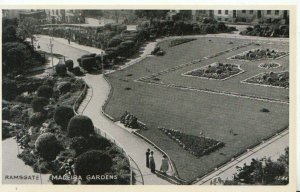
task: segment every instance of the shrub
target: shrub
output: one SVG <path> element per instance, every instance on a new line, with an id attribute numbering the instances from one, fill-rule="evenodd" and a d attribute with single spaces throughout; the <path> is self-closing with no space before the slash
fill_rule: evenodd
<path id="1" fill-rule="evenodd" d="M 92 71 L 93 67 L 96 66 L 96 61 L 95 57 L 84 57 L 83 59 L 82 57 L 81 64 L 82 68 L 87 71 Z"/>
<path id="2" fill-rule="evenodd" d="M 77 156 L 78 155 L 79 155 L 86 151 L 88 148 L 88 140 L 86 138 L 82 137 L 73 137 L 71 141 L 70 148 L 75 150 Z"/>
<path id="3" fill-rule="evenodd" d="M 4 108 L 2 108 L 2 120 L 9 120 L 11 115 L 10 112 L 10 110 L 6 107 Z"/>
<path id="4" fill-rule="evenodd" d="M 33 99 L 31 103 L 32 109 L 33 107 L 34 112 L 41 112 L 45 109 L 43 109 L 47 104 L 48 106 L 49 100 L 47 98 L 43 97 L 37 97 Z"/>
<path id="5" fill-rule="evenodd" d="M 56 73 L 60 76 L 65 76 L 67 72 L 66 65 L 64 64 L 57 64 L 55 67 Z"/>
<path id="6" fill-rule="evenodd" d="M 71 88 L 71 83 L 67 82 L 64 82 L 58 85 L 58 89 L 62 95 L 63 94 L 70 92 Z"/>
<path id="7" fill-rule="evenodd" d="M 4 79 L 2 85 L 3 86 L 2 89 L 2 95 L 3 99 L 10 101 L 14 99 L 17 95 L 18 90 L 17 87 L 16 82 L 14 80 Z"/>
<path id="8" fill-rule="evenodd" d="M 76 66 L 78 67 L 74 67 L 71 72 L 74 74 L 74 75 L 79 76 L 83 74 L 81 70 L 80 71 L 80 67 Z"/>
<path id="9" fill-rule="evenodd" d="M 17 101 L 23 103 L 30 104 L 32 101 L 34 97 L 33 96 L 25 95 L 19 95 L 14 99 Z"/>
<path id="10" fill-rule="evenodd" d="M 67 70 L 70 71 L 73 69 L 74 65 L 73 60 L 66 60 L 65 63 Z"/>
<path id="11" fill-rule="evenodd" d="M 270 112 L 268 109 L 264 108 L 263 108 L 259 111 L 264 112 Z"/>
<path id="12" fill-rule="evenodd" d="M 37 91 L 37 96 L 42 97 L 48 98 L 48 99 L 52 97 L 53 93 L 53 89 L 49 86 L 45 85 L 43 85 L 39 87 Z"/>
<path id="13" fill-rule="evenodd" d="M 46 116 L 45 114 L 41 112 L 36 112 L 38 113 L 34 113 L 29 119 L 29 125 L 32 126 L 38 126 L 42 125 L 42 123 L 46 120 Z"/>
<path id="14" fill-rule="evenodd" d="M 62 150 L 62 147 L 56 138 L 54 134 L 50 133 L 42 133 L 37 139 L 35 143 L 35 148 L 36 150 L 40 155 L 42 157 L 46 160 L 54 160 L 59 152 Z"/>
<path id="15" fill-rule="evenodd" d="M 91 150 L 91 151 L 86 152 L 77 157 L 75 161 L 75 173 L 83 178 L 83 180 L 86 180 L 87 175 L 103 175 L 111 170 L 112 163 L 112 158 L 108 155 L 100 151 L 95 150 Z M 103 182 L 104 181 L 98 180 L 99 182 Z"/>
<path id="16" fill-rule="evenodd" d="M 54 116 L 54 120 L 57 124 L 61 126 L 63 130 L 67 130 L 66 129 L 70 120 L 74 115 L 74 112 L 72 108 L 64 106 L 60 106 L 55 109 Z"/>
<path id="17" fill-rule="evenodd" d="M 90 149 L 101 150 L 106 150 L 107 147 L 111 147 L 111 142 L 107 139 L 103 137 L 99 136 L 92 136 L 88 138 L 88 145 Z"/>
<path id="18" fill-rule="evenodd" d="M 73 117 L 72 117 L 68 125 L 68 135 L 71 137 L 80 136 L 87 137 L 91 134 L 94 134 L 94 126 L 92 121 L 89 117 L 81 115 L 77 115 Z"/>

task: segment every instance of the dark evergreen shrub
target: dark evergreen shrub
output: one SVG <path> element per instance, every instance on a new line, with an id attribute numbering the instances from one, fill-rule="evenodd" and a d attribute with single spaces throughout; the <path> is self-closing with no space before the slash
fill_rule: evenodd
<path id="1" fill-rule="evenodd" d="M 65 64 L 57 64 L 55 67 L 56 73 L 60 76 L 65 76 L 67 72 L 67 69 Z"/>
<path id="2" fill-rule="evenodd" d="M 90 135 L 95 133 L 94 130 L 94 126 L 92 121 L 89 117 L 82 115 L 77 115 L 73 117 L 72 117 L 70 121 L 69 120 L 68 129 L 68 135 L 71 137 L 80 136 L 87 137 Z"/>
<path id="3" fill-rule="evenodd" d="M 75 161 L 75 173 L 83 178 L 83 180 L 86 180 L 87 176 L 90 175 L 103 175 L 106 173 L 111 171 L 111 168 L 113 163 L 112 159 L 109 155 L 97 150 L 93 150 L 86 152 L 77 157 Z M 98 180 L 99 183 L 106 182 L 108 181 L 106 181 Z"/>
<path id="4" fill-rule="evenodd" d="M 16 83 L 14 80 L 4 79 L 3 78 L 2 85 L 2 96 L 4 100 L 6 100 L 10 101 L 14 99 L 17 95 L 18 91 Z"/>
<path id="5" fill-rule="evenodd" d="M 78 76 L 83 75 L 82 70 L 81 72 L 80 67 L 76 66 L 78 67 L 74 67 L 71 72 L 75 75 Z"/>
<path id="6" fill-rule="evenodd" d="M 64 82 L 58 85 L 58 89 L 61 94 L 64 94 L 70 92 L 71 88 L 71 83 L 67 82 Z"/>
<path id="7" fill-rule="evenodd" d="M 46 119 L 46 115 L 44 113 L 40 112 L 37 112 L 33 114 L 29 119 L 29 125 L 32 126 L 39 126 L 43 124 Z"/>
<path id="8" fill-rule="evenodd" d="M 101 150 L 105 150 L 108 148 L 106 147 L 111 147 L 112 146 L 110 141 L 107 139 L 103 137 L 95 135 L 96 136 L 92 136 L 88 138 L 88 145 L 90 149 Z"/>
<path id="9" fill-rule="evenodd" d="M 95 57 L 84 57 L 86 58 L 82 58 L 81 63 L 83 69 L 87 71 L 92 71 L 93 67 L 97 66 L 96 65 L 96 61 Z"/>
<path id="10" fill-rule="evenodd" d="M 35 148 L 36 150 L 40 155 L 42 157 L 46 160 L 54 160 L 58 154 L 62 149 L 62 147 L 59 142 L 56 138 L 54 134 L 50 133 L 42 133 L 37 139 L 35 143 Z"/>
<path id="11" fill-rule="evenodd" d="M 43 109 L 47 104 L 48 106 L 49 100 L 47 98 L 43 97 L 37 97 L 33 99 L 31 103 L 32 109 L 33 107 L 34 112 L 41 112 L 45 109 Z"/>
<path id="12" fill-rule="evenodd" d="M 88 146 L 88 140 L 86 138 L 82 137 L 73 137 L 71 141 L 70 148 L 75 150 L 77 156 L 78 155 L 79 155 L 86 151 L 89 147 Z"/>
<path id="13" fill-rule="evenodd" d="M 43 85 L 39 87 L 37 91 L 37 96 L 42 97 L 48 98 L 48 99 L 52 97 L 53 93 L 53 89 L 49 86 L 45 85 Z"/>
<path id="14" fill-rule="evenodd" d="M 30 104 L 32 101 L 34 97 L 29 95 L 19 95 L 14 99 L 17 101 L 23 103 Z"/>
<path id="15" fill-rule="evenodd" d="M 64 106 L 60 106 L 56 108 L 54 114 L 54 120 L 57 124 L 61 126 L 63 130 L 66 130 L 69 122 L 72 117 L 74 116 L 74 112 L 72 108 Z"/>
<path id="16" fill-rule="evenodd" d="M 73 69 L 74 65 L 74 64 L 73 60 L 66 60 L 65 63 L 67 70 L 70 71 Z"/>
<path id="17" fill-rule="evenodd" d="M 9 120 L 11 115 L 10 112 L 10 110 L 6 107 L 4 108 L 2 108 L 2 120 Z"/>

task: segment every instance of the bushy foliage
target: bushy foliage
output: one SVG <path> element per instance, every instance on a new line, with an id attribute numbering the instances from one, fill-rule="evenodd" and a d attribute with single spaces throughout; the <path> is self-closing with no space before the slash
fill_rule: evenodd
<path id="1" fill-rule="evenodd" d="M 65 63 L 66 66 L 68 71 L 71 71 L 73 69 L 74 65 L 74 64 L 73 60 L 66 60 Z"/>
<path id="2" fill-rule="evenodd" d="M 44 113 L 40 112 L 37 112 L 33 114 L 29 119 L 29 125 L 34 126 L 38 126 L 42 125 L 42 124 L 46 119 L 46 115 Z"/>
<path id="3" fill-rule="evenodd" d="M 87 152 L 86 152 L 77 157 L 75 163 L 75 173 L 83 178 L 83 180 L 86 180 L 87 175 L 103 175 L 111 170 L 112 163 L 113 165 L 112 159 L 109 155 L 97 150 L 92 150 Z M 98 180 L 98 182 L 102 183 L 103 182 L 108 182 L 104 180 L 105 181 Z"/>
<path id="4" fill-rule="evenodd" d="M 70 121 L 69 120 L 68 129 L 68 135 L 71 137 L 80 136 L 87 137 L 90 135 L 95 133 L 94 130 L 94 126 L 92 121 L 89 117 L 82 115 L 77 115 L 73 117 L 72 117 Z"/>
<path id="5" fill-rule="evenodd" d="M 42 133 L 37 139 L 35 143 L 35 148 L 36 150 L 40 155 L 42 157 L 46 160 L 53 160 L 62 149 L 62 147 L 59 142 L 56 138 L 54 134 L 50 133 Z"/>
<path id="6" fill-rule="evenodd" d="M 17 85 L 15 81 L 14 80 L 4 79 L 3 78 L 2 85 L 2 95 L 3 99 L 10 101 L 14 99 L 17 95 Z"/>
<path id="7" fill-rule="evenodd" d="M 57 64 L 55 67 L 56 72 L 59 76 L 63 76 L 62 77 L 66 75 L 67 71 L 66 65 L 64 64 Z"/>
<path id="8" fill-rule="evenodd" d="M 57 124 L 61 126 L 63 130 L 67 130 L 66 129 L 70 120 L 74 115 L 74 112 L 72 108 L 64 106 L 60 106 L 56 108 L 54 114 L 54 120 Z"/>
<path id="9" fill-rule="evenodd" d="M 31 103 L 31 105 L 34 111 L 37 112 L 41 112 L 45 109 L 43 109 L 47 104 L 48 106 L 49 100 L 47 98 L 41 97 L 37 97 L 33 99 Z"/>
<path id="10" fill-rule="evenodd" d="M 2 108 L 2 120 L 9 120 L 11 115 L 10 112 L 10 111 L 7 107 L 3 107 L 5 108 Z"/>
<path id="11" fill-rule="evenodd" d="M 19 95 L 14 99 L 17 101 L 23 103 L 30 104 L 32 101 L 34 97 L 29 95 Z"/>
<path id="12" fill-rule="evenodd" d="M 37 91 L 37 96 L 42 97 L 48 98 L 48 99 L 52 97 L 53 93 L 53 89 L 49 86 L 45 85 L 43 85 L 39 87 Z"/>
<path id="13" fill-rule="evenodd" d="M 70 148 L 75 150 L 77 156 L 78 155 L 79 155 L 86 151 L 88 148 L 88 140 L 86 138 L 82 137 L 73 137 L 71 141 Z"/>
<path id="14" fill-rule="evenodd" d="M 92 71 L 93 67 L 97 66 L 96 65 L 96 61 L 95 57 L 83 57 L 81 60 L 81 65 L 83 69 L 89 72 L 90 71 Z"/>
<path id="15" fill-rule="evenodd" d="M 58 89 L 61 94 L 64 94 L 70 92 L 72 85 L 71 87 L 71 83 L 67 82 L 62 82 L 64 83 L 60 83 L 58 86 Z"/>

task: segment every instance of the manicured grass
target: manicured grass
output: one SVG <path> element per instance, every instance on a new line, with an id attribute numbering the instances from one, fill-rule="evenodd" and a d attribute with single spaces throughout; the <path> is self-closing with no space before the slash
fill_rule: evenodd
<path id="1" fill-rule="evenodd" d="M 147 124 L 148 130 L 143 130 L 139 132 L 147 137 L 169 154 L 175 165 L 181 178 L 187 180 L 203 175 L 217 166 L 229 160 L 234 156 L 242 152 L 278 131 L 288 126 L 288 116 L 289 104 L 275 103 L 216 94 L 156 86 L 134 81 L 134 80 L 163 70 L 172 67 L 222 51 L 249 42 L 246 40 L 242 40 L 218 38 L 200 38 L 194 41 L 173 47 L 168 47 L 169 41 L 161 43 L 160 47 L 167 51 L 164 57 L 154 57 L 148 58 L 124 70 L 109 74 L 108 78 L 114 88 L 113 93 L 105 110 L 110 115 L 116 118 L 120 118 L 126 110 L 136 115 L 139 120 Z M 191 66 L 159 76 L 155 82 L 161 81 L 166 83 L 183 85 L 187 86 L 239 91 L 279 98 L 289 92 L 276 92 L 276 88 L 263 91 L 263 87 L 252 85 L 243 84 L 238 81 L 243 80 L 245 76 L 258 73 L 262 69 L 253 64 L 241 66 L 247 72 L 224 81 L 212 81 L 205 79 L 193 78 L 181 76 L 181 74 L 190 70 L 213 63 L 211 59 L 206 62 L 201 62 Z M 185 150 L 161 131 L 157 127 L 178 130 L 185 134 L 197 136 L 205 136 L 225 143 L 224 147 L 198 158 Z M 221 56 L 224 60 L 242 50 L 237 50 Z M 286 59 L 282 57 L 282 63 L 284 67 L 288 68 Z M 263 108 L 267 108 L 271 112 L 265 113 L 259 111 Z M 226 62 L 214 57 L 214 61 Z M 125 87 L 130 87 L 131 91 L 126 91 Z M 274 94 L 269 91 L 275 89 Z M 254 90 L 258 87 L 258 93 Z"/>
<path id="2" fill-rule="evenodd" d="M 181 44 L 196 40 L 195 38 L 182 38 L 178 39 L 175 39 L 170 42 L 170 47 L 176 46 Z"/>

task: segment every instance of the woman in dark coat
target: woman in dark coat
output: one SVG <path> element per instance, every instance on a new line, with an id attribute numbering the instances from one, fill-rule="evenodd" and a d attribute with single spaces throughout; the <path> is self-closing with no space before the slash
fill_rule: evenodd
<path id="1" fill-rule="evenodd" d="M 146 156 L 146 167 L 149 168 L 149 161 L 150 149 L 147 149 Z"/>
<path id="2" fill-rule="evenodd" d="M 149 160 L 149 165 L 152 173 L 155 173 L 155 163 L 153 153 L 155 152 L 151 151 L 150 153 Z"/>

